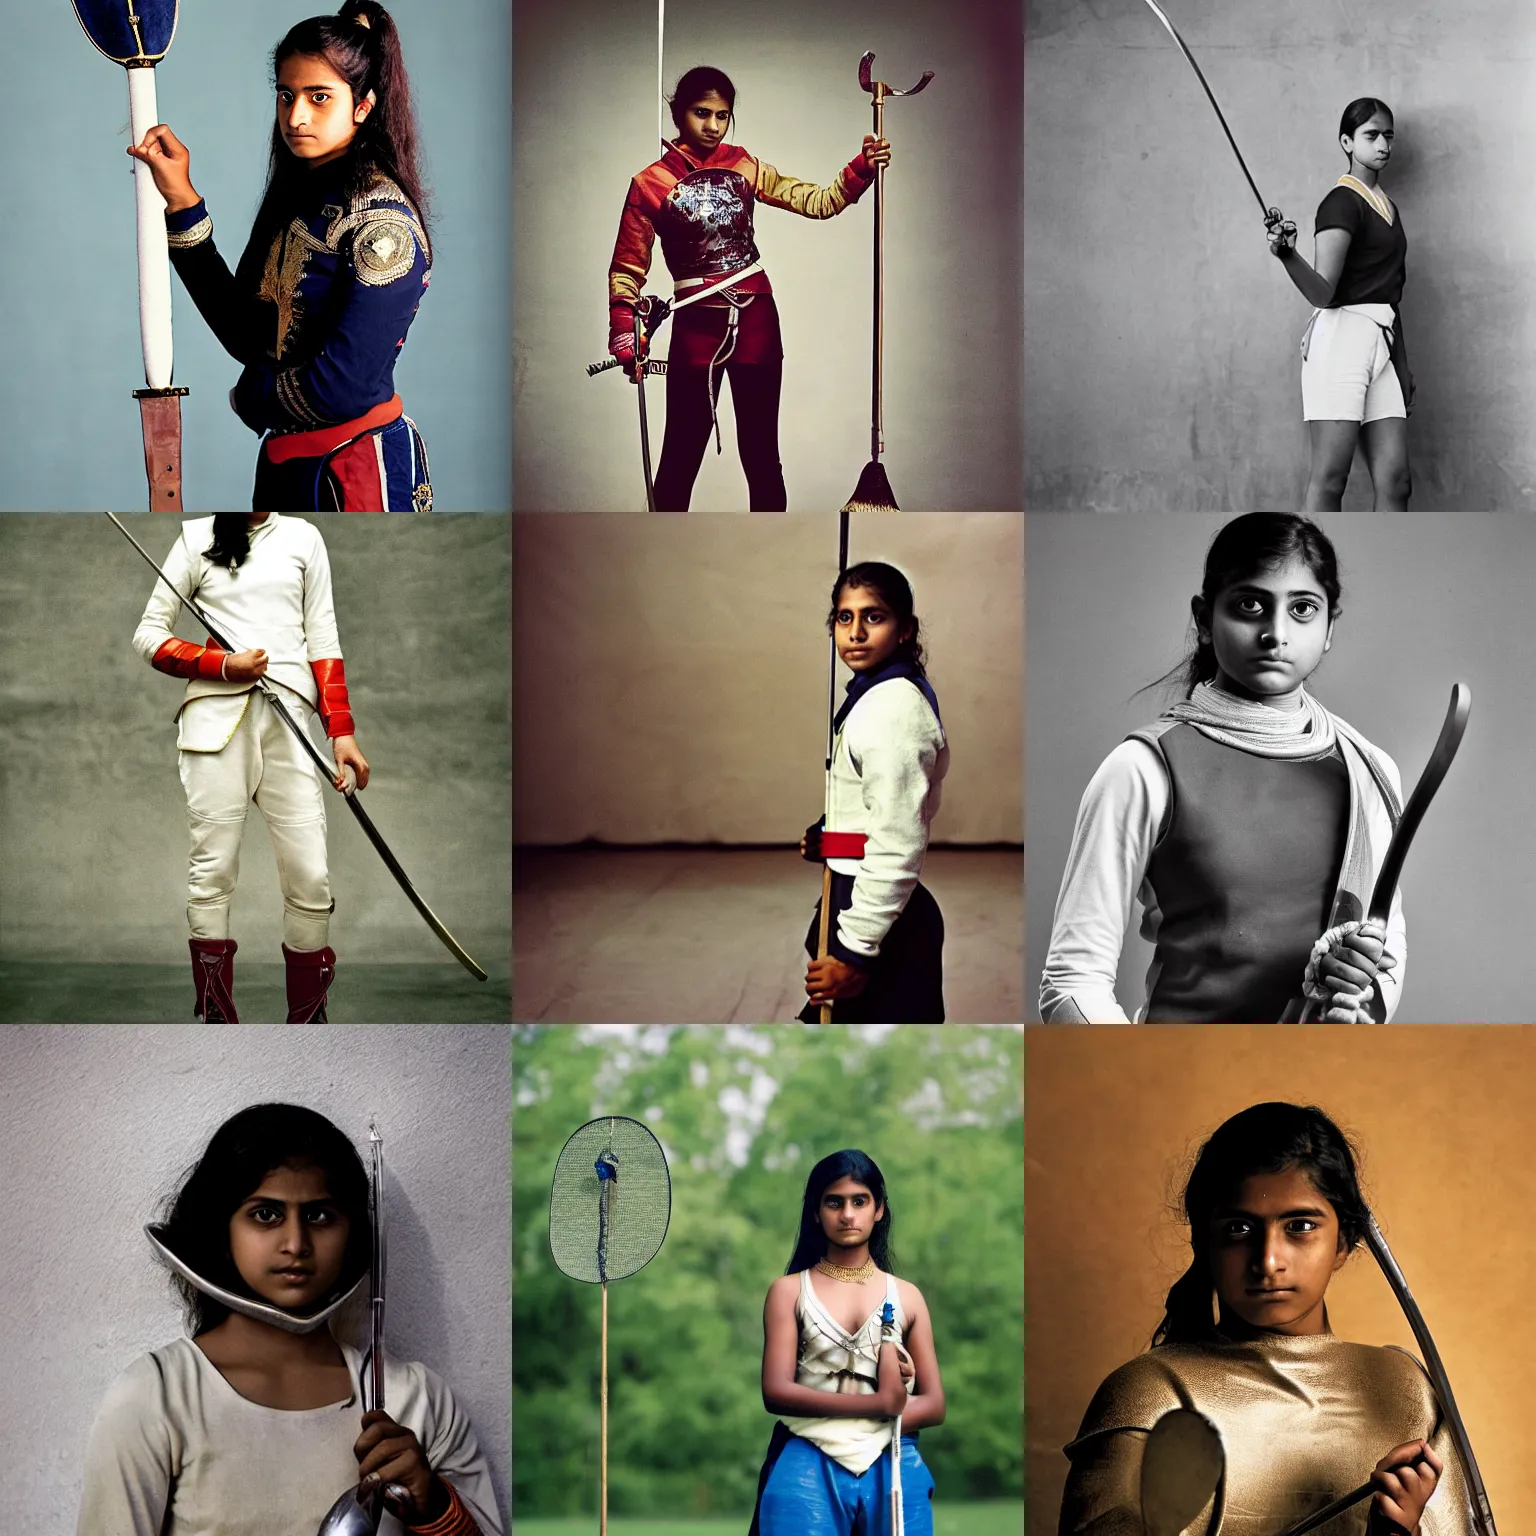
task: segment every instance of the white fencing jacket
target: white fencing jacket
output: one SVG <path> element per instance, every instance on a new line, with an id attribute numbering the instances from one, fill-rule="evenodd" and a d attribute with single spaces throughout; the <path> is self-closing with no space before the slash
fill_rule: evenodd
<path id="1" fill-rule="evenodd" d="M 831 831 L 864 833 L 867 841 L 862 859 L 831 858 L 826 862 L 834 872 L 855 877 L 851 905 L 840 913 L 828 949 L 846 963 L 867 968 L 880 952 L 881 943 L 916 888 L 949 762 L 949 750 L 932 691 L 905 662 L 851 680 L 835 738 L 827 826 Z"/>
<path id="2" fill-rule="evenodd" d="M 194 599 L 237 650 L 260 648 L 268 653 L 267 677 L 290 703 L 295 694 L 313 709 L 319 698 L 310 662 L 342 656 L 335 618 L 328 553 L 319 531 L 311 522 L 274 513 L 251 529 L 249 556 L 234 572 L 213 564 L 203 555 L 213 538 L 213 518 L 188 519 L 161 567 L 179 592 Z M 243 717 L 253 684 L 196 678 L 189 679 L 178 713 L 178 747 L 190 751 L 219 751 L 229 742 Z M 148 663 L 171 635 L 177 616 L 185 610 L 157 578 L 133 640 L 134 649 Z"/>

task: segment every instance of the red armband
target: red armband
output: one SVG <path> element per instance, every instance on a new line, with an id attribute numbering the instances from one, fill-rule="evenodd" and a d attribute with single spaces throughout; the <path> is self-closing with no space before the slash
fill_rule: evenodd
<path id="1" fill-rule="evenodd" d="M 861 191 L 875 180 L 876 168 L 870 165 L 862 152 L 852 159 L 845 169 L 848 176 L 859 184 Z"/>
<path id="2" fill-rule="evenodd" d="M 151 664 L 154 668 L 170 675 L 185 678 L 221 678 L 227 653 L 210 642 L 206 648 L 173 637 L 166 640 L 152 658 Z"/>
<path id="3" fill-rule="evenodd" d="M 332 738 L 354 734 L 355 725 L 351 714 L 343 661 L 340 657 L 319 659 L 310 663 L 318 691 L 318 709 L 328 737 Z"/>
<path id="4" fill-rule="evenodd" d="M 444 1479 L 439 1479 L 448 1493 L 450 1502 L 448 1510 L 436 1520 L 428 1524 L 420 1525 L 413 1524 L 406 1527 L 416 1536 L 481 1536 L 479 1528 L 451 1485 Z"/>
<path id="5" fill-rule="evenodd" d="M 821 856 L 825 858 L 863 859 L 866 847 L 867 837 L 864 833 L 828 831 L 823 830 L 820 835 Z"/>

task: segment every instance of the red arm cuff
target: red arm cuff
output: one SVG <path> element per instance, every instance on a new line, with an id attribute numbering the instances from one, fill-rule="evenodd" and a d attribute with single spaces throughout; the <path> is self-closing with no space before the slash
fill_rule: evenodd
<path id="1" fill-rule="evenodd" d="M 448 1510 L 435 1521 L 424 1525 L 411 1525 L 407 1528 L 416 1536 L 481 1536 L 479 1528 L 451 1485 L 444 1479 L 439 1479 L 449 1495 L 450 1502 Z"/>
<path id="2" fill-rule="evenodd" d="M 207 647 L 198 646 L 173 637 L 166 640 L 153 656 L 151 663 L 154 668 L 170 675 L 185 678 L 220 678 L 227 653 L 210 643 Z"/>
<path id="3" fill-rule="evenodd" d="M 318 707 L 328 738 L 354 734 L 355 727 L 350 707 L 343 660 L 339 658 L 324 658 L 310 663 L 318 688 Z"/>
<path id="4" fill-rule="evenodd" d="M 856 184 L 857 191 L 861 192 L 874 182 L 876 171 L 866 160 L 862 152 L 849 161 L 844 173 Z"/>

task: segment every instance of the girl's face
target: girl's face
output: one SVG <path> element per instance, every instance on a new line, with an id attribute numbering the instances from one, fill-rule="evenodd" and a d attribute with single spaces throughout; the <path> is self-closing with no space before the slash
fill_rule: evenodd
<path id="1" fill-rule="evenodd" d="M 1353 162 L 1380 173 L 1390 159 L 1394 140 L 1393 120 L 1389 114 L 1376 113 L 1357 129 L 1353 137 L 1341 136 L 1340 143 Z"/>
<path id="2" fill-rule="evenodd" d="M 710 91 L 689 105 L 684 112 L 680 133 L 687 147 L 705 159 L 722 140 L 727 130 L 732 109 L 720 94 Z"/>
<path id="3" fill-rule="evenodd" d="M 324 57 L 293 55 L 284 61 L 277 76 L 277 123 L 287 148 L 296 158 L 313 167 L 336 159 L 344 153 L 375 103 L 372 91 L 360 103 L 354 103 L 351 88 Z"/>
<path id="4" fill-rule="evenodd" d="M 1319 580 L 1303 560 L 1293 557 L 1285 563 L 1254 574 L 1222 590 L 1210 607 L 1198 595 L 1191 604 L 1201 638 L 1211 643 L 1217 664 L 1216 685 L 1224 691 L 1279 708 L 1299 708 L 1301 688 L 1331 645 L 1332 624 L 1326 595 Z"/>
<path id="5" fill-rule="evenodd" d="M 869 1241 L 875 1226 L 884 1214 L 883 1204 L 878 1204 L 868 1187 L 846 1176 L 827 1187 L 821 1194 L 818 1210 L 819 1219 L 827 1242 L 828 1257 L 837 1263 L 840 1250 L 855 1249 Z"/>
<path id="6" fill-rule="evenodd" d="M 1256 1330 L 1297 1336 L 1324 1332 L 1326 1324 L 1323 1301 L 1328 1283 L 1347 1258 L 1334 1208 L 1301 1169 L 1249 1177 L 1229 1204 L 1214 1210 L 1207 1239 L 1212 1275 L 1223 1319 L 1237 1318 Z"/>
<path id="7" fill-rule="evenodd" d="M 864 588 L 844 587 L 839 593 L 833 633 L 840 661 L 857 673 L 873 673 L 888 663 L 911 632 L 911 625 L 901 626 L 877 592 Z"/>
<path id="8" fill-rule="evenodd" d="M 239 1275 L 257 1296 L 281 1308 L 304 1311 L 333 1291 L 342 1272 L 350 1230 L 350 1219 L 330 1197 L 326 1172 L 311 1165 L 286 1165 L 269 1172 L 229 1219 L 230 1252 Z"/>

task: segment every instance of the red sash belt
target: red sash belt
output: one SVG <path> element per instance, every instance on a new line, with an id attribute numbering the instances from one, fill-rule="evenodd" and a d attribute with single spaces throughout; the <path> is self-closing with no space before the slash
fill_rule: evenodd
<path id="1" fill-rule="evenodd" d="M 867 839 L 865 834 L 853 832 L 840 832 L 823 830 L 820 837 L 820 849 L 823 858 L 835 858 L 858 859 L 863 857 Z"/>
<path id="2" fill-rule="evenodd" d="M 321 457 L 363 434 L 388 425 L 403 415 L 403 401 L 397 394 L 358 418 L 345 422 L 301 432 L 270 435 L 264 440 L 263 450 L 270 463 L 281 463 L 298 458 Z"/>

